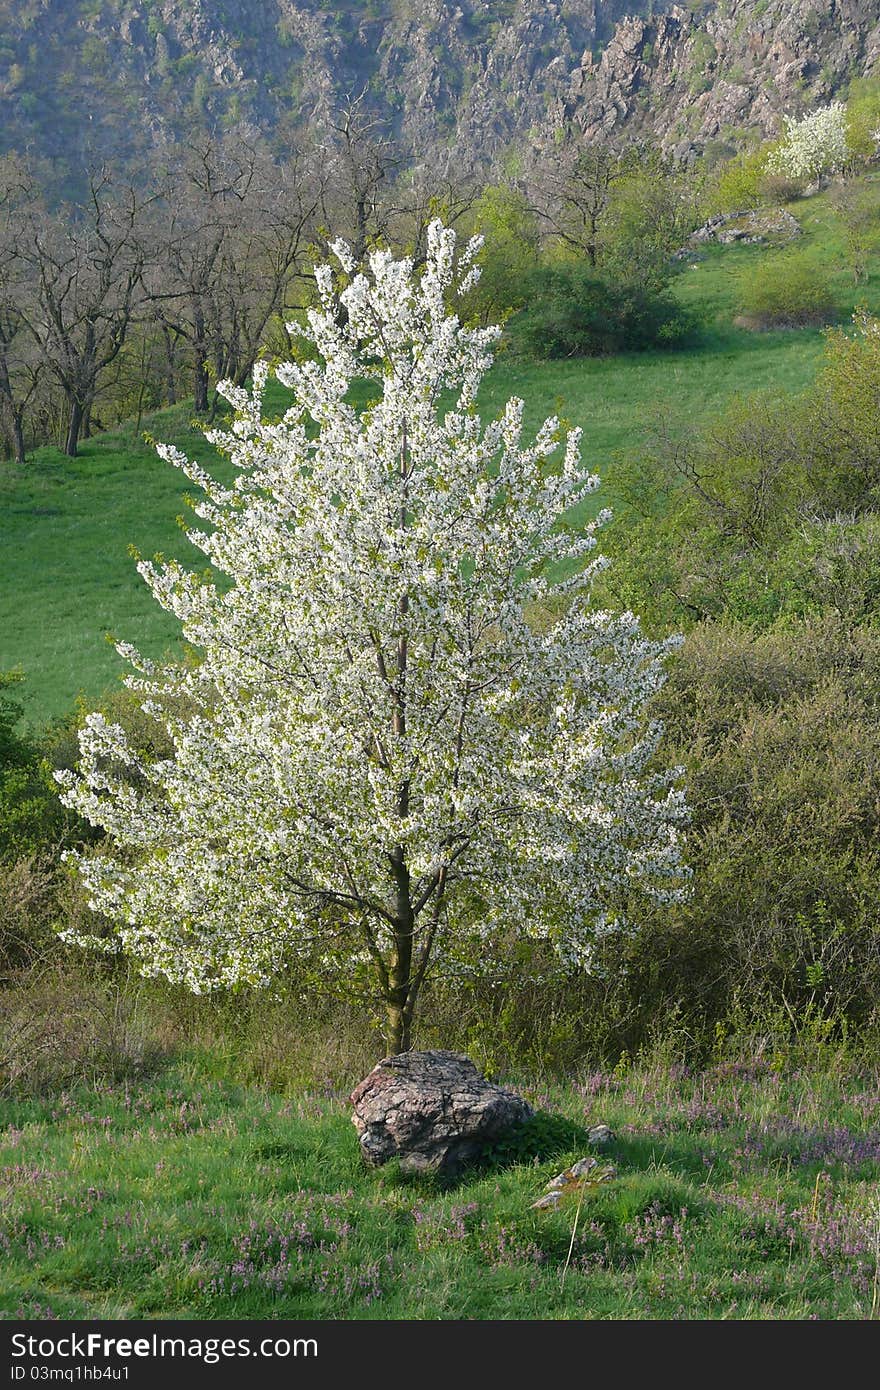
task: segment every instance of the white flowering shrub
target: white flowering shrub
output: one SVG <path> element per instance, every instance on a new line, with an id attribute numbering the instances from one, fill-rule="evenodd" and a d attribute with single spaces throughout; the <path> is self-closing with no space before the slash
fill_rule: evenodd
<path id="1" fill-rule="evenodd" d="M 406 1048 L 418 993 L 429 970 L 479 956 L 480 942 L 500 930 L 551 941 L 566 963 L 588 964 L 592 944 L 636 890 L 670 900 L 682 892 L 679 835 L 686 804 L 671 775 L 647 769 L 662 730 L 643 721 L 644 703 L 661 685 L 667 643 L 646 640 L 634 615 L 592 610 L 589 600 L 598 519 L 573 532 L 560 522 L 565 507 L 598 484 L 579 465 L 579 435 L 548 419 L 530 444 L 523 441 L 523 401 L 511 399 L 500 418 L 484 425 L 474 401 L 499 329 L 467 329 L 447 309 L 447 296 L 473 283 L 474 242 L 455 265 L 455 233 L 434 222 L 425 269 L 376 251 L 360 274 L 343 243 L 334 248 L 343 276 L 323 265 L 315 272 L 322 306 L 310 311 L 307 334 L 319 358 L 275 369 L 295 400 L 278 424 L 261 418 L 266 365 L 256 367 L 252 395 L 226 384 L 235 422 L 207 435 L 237 466 L 236 481 L 224 487 L 173 448 L 159 452 L 204 491 L 194 509 L 207 525 L 189 535 L 226 581 L 216 584 L 171 562 L 137 566 L 159 603 L 179 620 L 185 640 L 202 654 L 196 667 L 155 666 L 125 643 L 118 648 L 134 668 L 127 681 L 168 734 L 174 755 L 149 762 L 130 745 L 122 728 L 93 713 L 84 724 L 78 770 L 59 773 L 63 800 L 108 834 L 103 849 L 73 855 L 94 906 L 115 923 L 115 939 L 150 974 L 162 974 L 194 991 L 268 982 L 293 960 L 309 979 L 317 969 L 371 984 L 387 1009 L 389 1047 Z M 359 377 L 373 380 L 378 399 L 359 413 L 348 401 L 349 387 Z M 568 597 L 550 627 L 528 621 L 533 607 L 562 593 Z"/>
<path id="2" fill-rule="evenodd" d="M 784 140 L 770 155 L 767 162 L 768 172 L 798 179 L 813 180 L 826 173 L 833 173 L 844 167 L 850 156 L 847 134 L 846 109 L 844 103 L 834 102 L 799 119 L 787 118 Z"/>

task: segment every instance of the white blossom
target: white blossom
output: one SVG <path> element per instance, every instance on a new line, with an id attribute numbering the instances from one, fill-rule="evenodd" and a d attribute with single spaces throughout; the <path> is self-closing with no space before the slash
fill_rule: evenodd
<path id="1" fill-rule="evenodd" d="M 815 179 L 825 173 L 835 173 L 845 165 L 849 156 L 846 125 L 846 109 L 843 103 L 834 102 L 801 118 L 787 118 L 784 140 L 771 154 L 767 163 L 767 171 L 795 178 Z"/>
<path id="2" fill-rule="evenodd" d="M 173 753 L 152 762 L 131 748 L 121 728 L 91 714 L 82 729 L 79 767 L 59 774 L 63 801 L 108 833 L 110 845 L 72 855 L 94 908 L 111 918 L 118 942 L 144 969 L 197 990 L 269 981 L 292 959 L 309 968 L 375 972 L 377 992 L 399 1014 L 412 1009 L 427 966 L 459 971 L 478 962 L 481 940 L 500 932 L 548 940 L 567 964 L 588 965 L 595 940 L 611 930 L 636 890 L 666 901 L 681 895 L 680 831 L 686 804 L 673 775 L 650 770 L 662 728 L 644 720 L 645 703 L 663 681 L 663 659 L 674 643 L 647 640 L 633 614 L 598 611 L 589 605 L 596 532 L 607 514 L 571 529 L 564 510 L 599 484 L 580 467 L 579 433 L 547 420 L 531 443 L 523 441 L 523 402 L 513 398 L 498 418 L 484 423 L 474 405 L 499 329 L 466 327 L 447 309 L 447 296 L 468 264 L 455 266 L 455 233 L 434 222 L 424 270 L 379 250 L 359 274 L 341 243 L 333 248 L 348 281 L 340 292 L 328 266 L 317 270 L 321 307 L 310 311 L 308 333 L 321 358 L 275 369 L 295 399 L 279 424 L 261 417 L 265 367 L 257 368 L 253 397 L 222 387 L 237 413 L 231 428 L 209 434 L 236 466 L 235 482 L 224 486 L 170 447 L 159 451 L 204 490 L 194 510 L 205 526 L 188 533 L 218 575 L 215 583 L 172 562 L 140 562 L 143 579 L 201 657 L 198 665 L 163 667 L 120 645 L 135 671 L 126 680 L 163 726 Z M 359 413 L 346 400 L 354 377 L 373 380 L 376 399 Z"/>

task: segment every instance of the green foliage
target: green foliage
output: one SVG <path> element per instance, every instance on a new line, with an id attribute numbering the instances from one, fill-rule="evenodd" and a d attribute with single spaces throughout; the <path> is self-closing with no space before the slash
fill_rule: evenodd
<path id="1" fill-rule="evenodd" d="M 875 134 L 880 126 L 880 77 L 866 77 L 855 80 L 850 84 L 846 109 L 846 130 L 848 147 L 857 159 L 866 163 L 876 158 L 878 143 Z"/>
<path id="2" fill-rule="evenodd" d="M 602 235 L 601 266 L 608 276 L 624 283 L 639 283 L 653 291 L 660 291 L 672 281 L 675 267 L 671 258 L 700 220 L 703 178 L 694 171 L 678 172 L 654 151 L 641 152 L 638 162 L 613 186 Z"/>
<path id="3" fill-rule="evenodd" d="M 487 1160 L 496 1165 L 507 1165 L 540 1162 L 585 1149 L 588 1142 L 588 1132 L 582 1125 L 562 1115 L 539 1110 L 506 1135 L 495 1140 L 487 1151 Z"/>
<path id="4" fill-rule="evenodd" d="M 843 235 L 844 254 L 855 285 L 861 285 L 866 282 L 880 246 L 880 226 L 878 222 L 876 189 L 862 183 L 847 180 L 842 182 L 833 190 L 831 203 L 835 213 L 841 224 Z"/>
<path id="5" fill-rule="evenodd" d="M 539 358 L 589 357 L 624 351 L 636 351 L 679 344 L 693 329 L 692 321 L 671 298 L 641 282 L 617 282 L 580 264 L 540 268 L 524 281 L 526 307 L 512 324 L 513 342 L 524 355 Z"/>
<path id="6" fill-rule="evenodd" d="M 84 38 L 80 52 L 81 61 L 85 68 L 95 74 L 103 76 L 108 72 L 110 65 L 110 58 L 106 42 L 97 36 L 89 34 Z"/>
<path id="7" fill-rule="evenodd" d="M 689 80 L 689 89 L 693 94 L 708 89 L 710 82 L 708 71 L 714 64 L 717 57 L 717 50 L 710 36 L 706 31 L 701 29 L 697 31 L 691 45 L 691 66 Z"/>
<path id="8" fill-rule="evenodd" d="M 536 217 L 521 193 L 506 184 L 488 186 L 480 196 L 473 211 L 473 231 L 484 236 L 485 244 L 480 256 L 481 277 L 468 299 L 468 313 L 482 323 L 505 321 L 510 313 L 522 307 L 526 293 L 526 279 L 537 263 L 539 255 L 539 237 Z"/>
<path id="9" fill-rule="evenodd" d="M 825 269 L 813 255 L 798 251 L 791 251 L 770 261 L 764 261 L 743 271 L 739 291 L 739 306 L 743 326 L 759 330 L 782 327 L 797 328 L 824 324 L 836 316 L 836 304 Z"/>
<path id="10" fill-rule="evenodd" d="M 714 184 L 707 196 L 712 212 L 730 212 L 757 207 L 764 201 L 765 193 L 766 162 L 772 146 L 765 143 L 756 148 L 741 152 L 719 166 Z"/>
<path id="11" fill-rule="evenodd" d="M 878 507 L 880 496 L 880 323 L 862 312 L 855 316 L 855 332 L 832 328 L 826 333 L 824 364 L 810 398 L 810 419 L 812 451 L 815 460 L 814 489 L 822 496 L 825 511 L 853 510 L 860 512 Z"/>
<path id="12" fill-rule="evenodd" d="M 633 606 L 661 629 L 726 614 L 763 627 L 780 617 L 813 615 L 828 608 L 853 620 L 877 612 L 876 509 L 880 479 L 880 440 L 875 403 L 880 396 L 880 339 L 871 320 L 861 318 L 856 333 L 833 329 L 826 334 L 824 364 L 813 387 L 796 399 L 754 395 L 730 406 L 711 427 L 689 432 L 662 432 L 649 457 L 619 464 L 616 477 L 620 522 L 608 532 L 604 547 L 616 561 L 602 581 L 610 604 Z"/>
<path id="13" fill-rule="evenodd" d="M 876 755 L 876 730 L 880 704 L 880 629 L 864 626 L 854 628 L 834 615 L 781 624 L 760 635 L 733 621 L 705 625 L 690 635 L 656 709 L 666 723 L 670 756 L 684 761 L 694 818 L 689 838 L 694 890 L 690 903 L 667 914 L 666 923 L 647 923 L 638 954 L 641 968 L 663 951 L 652 930 L 674 943 L 684 1006 L 722 1018 L 738 996 L 755 1012 L 770 1003 L 785 1005 L 795 1026 L 817 1014 L 841 1024 L 865 1022 L 880 1000 L 880 943 L 876 931 L 880 877 L 880 768 Z"/>
<path id="14" fill-rule="evenodd" d="M 23 709 L 10 693 L 23 678 L 20 672 L 0 673 L 0 861 L 43 854 L 56 847 L 63 834 L 68 819 L 61 811 L 41 745 L 37 740 L 18 729 Z"/>

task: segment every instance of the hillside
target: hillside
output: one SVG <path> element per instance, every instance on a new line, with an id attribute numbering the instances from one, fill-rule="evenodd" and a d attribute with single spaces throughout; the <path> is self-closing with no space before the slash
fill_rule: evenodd
<path id="1" fill-rule="evenodd" d="M 70 460 L 49 446 L 38 450 L 24 473 L 7 464 L 0 471 L 0 498 L 3 504 L 0 552 L 8 558 L 4 582 L 4 614 L 0 629 L 0 671 L 21 665 L 28 679 L 20 693 L 32 723 L 69 712 L 79 693 L 92 700 L 117 679 L 123 665 L 104 637 L 108 631 L 156 656 L 176 646 L 176 626 L 152 601 L 127 551 L 132 544 L 147 556 L 159 550 L 196 566 L 200 560 L 174 523 L 182 509 L 183 480 L 156 455 L 130 422 L 84 442 L 79 459 Z M 694 312 L 703 325 L 700 340 L 685 350 L 533 363 L 515 361 L 503 351 L 487 380 L 482 405 L 487 414 L 497 412 L 512 393 L 525 399 L 531 428 L 552 410 L 584 428 L 584 461 L 603 478 L 597 505 L 615 505 L 614 480 L 618 459 L 637 456 L 662 419 L 674 427 L 715 417 L 731 399 L 761 391 L 796 393 L 812 382 L 822 356 L 823 339 L 819 328 L 753 334 L 733 326 L 744 271 L 786 251 L 761 246 L 712 247 L 674 282 L 676 296 Z M 827 268 L 842 322 L 859 302 L 876 312 L 880 309 L 880 270 L 875 269 L 857 290 L 844 265 L 838 225 L 827 193 L 792 206 L 804 228 L 803 244 Z M 190 404 L 146 416 L 141 428 L 207 462 L 214 454 L 190 419 Z M 278 387 L 271 407 L 280 406 Z"/>
<path id="2" fill-rule="evenodd" d="M 373 112 L 418 161 L 471 158 L 483 167 L 515 158 L 525 142 L 539 145 L 568 123 L 588 136 L 651 133 L 681 157 L 712 144 L 734 148 L 753 127 L 767 135 L 779 129 L 782 114 L 828 100 L 853 78 L 872 72 L 880 55 L 880 21 L 871 0 L 694 0 L 687 6 L 644 0 L 364 0 L 275 0 L 257 7 L 240 0 L 0 0 L 0 151 L 15 150 L 46 158 L 61 189 L 73 187 L 83 163 L 110 156 L 135 169 L 148 151 L 190 136 L 199 125 L 214 130 L 241 123 L 264 133 L 282 150 L 293 136 L 311 132 L 324 139 L 334 112 L 346 97 L 364 92 Z"/>

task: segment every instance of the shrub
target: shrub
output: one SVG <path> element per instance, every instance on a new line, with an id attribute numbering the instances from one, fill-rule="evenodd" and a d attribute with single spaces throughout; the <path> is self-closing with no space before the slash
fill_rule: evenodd
<path id="1" fill-rule="evenodd" d="M 758 192 L 760 201 L 776 206 L 782 206 L 802 196 L 806 187 L 806 180 L 796 178 L 780 173 L 774 173 L 765 171 L 758 183 Z"/>
<path id="2" fill-rule="evenodd" d="M 612 563 L 599 579 L 602 602 L 636 608 L 659 631 L 732 612 L 764 625 L 778 615 L 781 599 L 768 578 L 768 560 L 788 543 L 802 507 L 811 505 L 808 425 L 804 405 L 760 395 L 732 404 L 721 418 L 706 428 L 682 434 L 662 434 L 648 456 L 619 464 L 615 476 L 617 522 L 609 530 L 606 548 Z"/>
<path id="3" fill-rule="evenodd" d="M 732 212 L 759 206 L 765 197 L 764 183 L 766 175 L 767 145 L 763 144 L 757 148 L 739 153 L 722 164 L 715 177 L 715 185 L 709 196 L 712 212 Z"/>
<path id="4" fill-rule="evenodd" d="M 876 76 L 854 80 L 850 85 L 846 111 L 846 134 L 848 149 L 855 158 L 866 163 L 876 158 L 878 151 L 877 131 L 880 126 L 880 79 Z"/>
<path id="5" fill-rule="evenodd" d="M 467 296 L 467 314 L 480 323 L 503 321 L 512 312 L 522 307 L 524 281 L 538 257 L 539 241 L 536 218 L 521 194 L 505 185 L 494 185 L 485 188 L 474 209 L 474 228 L 486 238 L 480 257 L 481 275 L 477 283 Z"/>
<path id="6" fill-rule="evenodd" d="M 801 1017 L 808 1009 L 858 1022 L 868 1020 L 880 997 L 880 939 L 875 926 L 880 905 L 880 765 L 876 733 L 880 702 L 880 631 L 871 627 L 852 627 L 833 614 L 778 626 L 760 635 L 737 623 L 708 624 L 689 636 L 656 709 L 666 723 L 670 755 L 685 762 L 695 812 L 689 840 L 695 887 L 692 899 L 665 916 L 677 944 L 680 996 L 718 1016 L 738 998 L 756 1007 L 776 1000 Z M 649 939 L 655 925 L 648 922 L 641 949 L 648 957 L 658 949 Z"/>
<path id="7" fill-rule="evenodd" d="M 125 983 L 77 969 L 66 956 L 50 969 L 30 969 L 15 980 L 14 987 L 0 991 L 0 1091 L 37 1093 L 81 1083 L 89 1084 L 142 1073 L 156 1053 L 139 1014 L 137 990 Z"/>
<path id="8" fill-rule="evenodd" d="M 0 673 L 0 860 L 19 857 L 42 856 L 58 845 L 71 818 L 65 815 L 60 805 L 46 765 L 43 746 L 36 737 L 20 731 L 22 708 L 11 692 L 23 678 L 19 671 Z"/>
<path id="9" fill-rule="evenodd" d="M 47 859 L 26 858 L 8 862 L 0 861 L 0 984 L 4 983 L 21 969 L 31 965 L 51 951 L 55 944 L 51 928 L 57 910 L 56 901 L 57 880 L 53 864 Z"/>
<path id="10" fill-rule="evenodd" d="M 756 330 L 817 326 L 827 323 L 835 317 L 836 307 L 825 273 L 815 261 L 802 253 L 794 252 L 764 260 L 758 265 L 751 264 L 741 277 L 739 291 L 740 314 L 737 321 L 741 326 Z"/>
<path id="11" fill-rule="evenodd" d="M 603 355 L 678 345 L 694 327 L 689 317 L 670 297 L 638 282 L 615 282 L 586 267 L 569 265 L 542 268 L 527 278 L 524 297 L 527 306 L 511 323 L 514 344 L 526 355 L 537 359 Z"/>
<path id="12" fill-rule="evenodd" d="M 812 396 L 810 435 L 814 449 L 816 486 L 821 489 L 826 511 L 861 510 L 877 507 L 880 478 L 880 321 L 862 312 L 855 315 L 855 333 L 833 328 L 827 332 L 824 362 Z"/>

